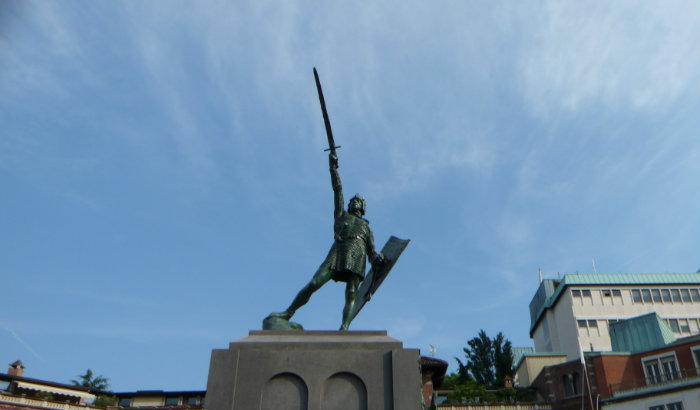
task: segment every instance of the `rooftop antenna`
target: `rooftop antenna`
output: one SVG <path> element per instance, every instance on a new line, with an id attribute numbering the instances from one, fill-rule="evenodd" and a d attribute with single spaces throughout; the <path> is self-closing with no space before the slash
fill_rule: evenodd
<path id="1" fill-rule="evenodd" d="M 431 357 L 435 357 L 435 354 L 437 349 L 434 345 L 430 344 L 429 345 L 429 352 L 430 350 Z"/>
<path id="2" fill-rule="evenodd" d="M 543 282 L 544 278 L 543 277 L 543 272 L 541 268 L 539 268 L 538 271 L 539 283 Z"/>
<path id="3" fill-rule="evenodd" d="M 592 265 L 594 273 L 597 274 L 597 272 L 595 258 L 592 258 Z"/>

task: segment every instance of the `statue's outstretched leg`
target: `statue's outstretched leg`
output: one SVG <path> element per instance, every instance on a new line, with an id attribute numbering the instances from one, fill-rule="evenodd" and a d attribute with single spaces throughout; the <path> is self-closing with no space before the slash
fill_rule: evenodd
<path id="1" fill-rule="evenodd" d="M 360 278 L 356 276 L 352 276 L 354 277 L 346 283 L 345 298 L 345 305 L 343 311 L 342 323 L 340 329 L 341 331 L 348 330 L 350 323 L 352 319 L 350 315 L 355 303 L 355 295 L 359 286 L 360 282 Z"/>
<path id="2" fill-rule="evenodd" d="M 298 293 L 290 305 L 284 312 L 274 313 L 271 316 L 279 317 L 288 321 L 293 316 L 297 309 L 306 304 L 309 300 L 312 294 L 320 288 L 331 279 L 331 270 L 327 264 L 322 264 L 309 282 Z"/>

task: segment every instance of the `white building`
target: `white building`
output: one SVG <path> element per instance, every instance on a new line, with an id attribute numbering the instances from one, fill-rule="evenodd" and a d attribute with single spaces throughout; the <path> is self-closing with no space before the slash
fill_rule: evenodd
<path id="1" fill-rule="evenodd" d="M 568 274 L 557 280 L 547 279 L 542 281 L 530 304 L 531 323 L 530 334 L 538 353 L 553 352 L 566 354 L 568 361 L 579 357 L 581 351 L 611 351 L 611 343 L 608 328 L 609 323 L 655 311 L 671 328 L 678 337 L 700 334 L 700 273 L 684 274 Z"/>

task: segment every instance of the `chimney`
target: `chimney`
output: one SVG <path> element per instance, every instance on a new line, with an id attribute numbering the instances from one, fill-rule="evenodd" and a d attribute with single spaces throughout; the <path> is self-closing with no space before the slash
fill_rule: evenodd
<path id="1" fill-rule="evenodd" d="M 18 377 L 23 377 L 24 369 L 25 368 L 20 360 L 16 360 L 16 361 L 10 364 L 8 370 L 8 375 Z"/>

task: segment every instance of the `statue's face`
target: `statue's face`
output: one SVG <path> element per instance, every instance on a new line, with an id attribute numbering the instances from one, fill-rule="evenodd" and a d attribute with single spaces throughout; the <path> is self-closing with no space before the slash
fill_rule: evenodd
<path id="1" fill-rule="evenodd" d="M 362 201 L 358 198 L 352 198 L 348 206 L 350 212 L 354 211 L 358 211 L 362 214 L 364 214 L 364 211 Z"/>

